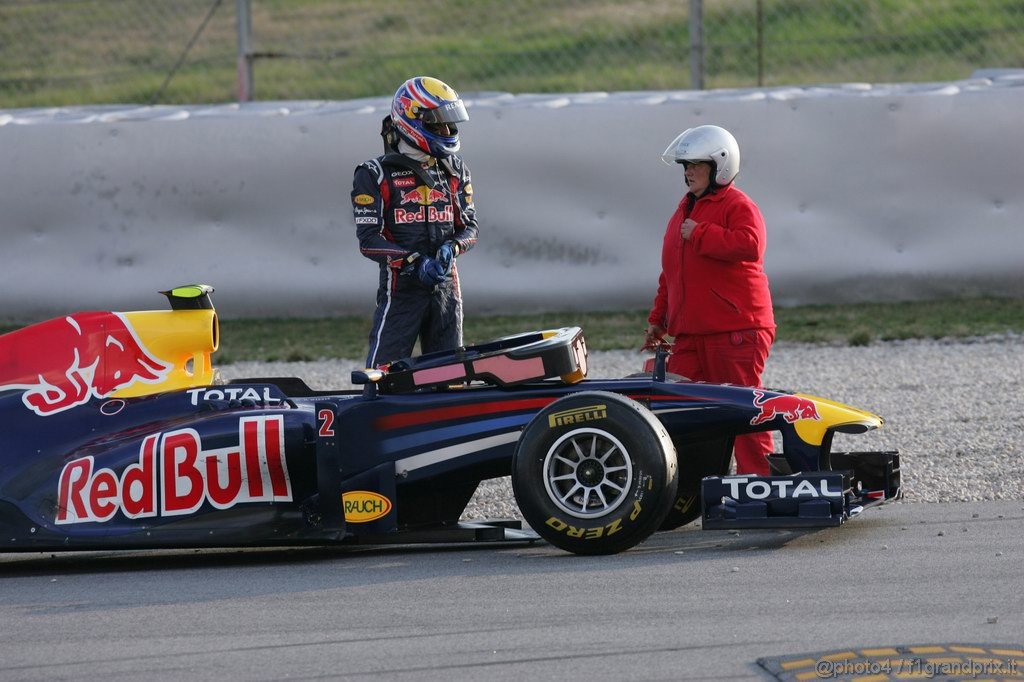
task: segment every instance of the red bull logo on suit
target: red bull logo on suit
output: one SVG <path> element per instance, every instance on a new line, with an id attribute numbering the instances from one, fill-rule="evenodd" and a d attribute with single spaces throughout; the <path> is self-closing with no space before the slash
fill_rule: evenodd
<path id="1" fill-rule="evenodd" d="M 432 222 L 452 222 L 454 218 L 454 212 L 452 206 L 448 205 L 439 211 L 436 206 L 421 206 L 415 211 L 409 211 L 400 208 L 396 209 L 394 218 L 396 223 L 405 224 L 427 221 Z"/>
<path id="2" fill-rule="evenodd" d="M 401 193 L 401 204 L 412 203 L 427 206 L 439 202 L 443 202 L 447 195 L 442 191 L 428 187 L 424 185 L 420 185 L 414 189 L 407 191 Z"/>

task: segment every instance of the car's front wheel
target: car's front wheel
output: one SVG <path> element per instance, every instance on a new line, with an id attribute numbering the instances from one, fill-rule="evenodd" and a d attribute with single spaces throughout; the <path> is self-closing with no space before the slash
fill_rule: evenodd
<path id="1" fill-rule="evenodd" d="M 615 393 L 588 390 L 559 399 L 538 413 L 524 430 L 515 452 L 512 469 L 512 485 L 522 516 L 538 534 L 553 545 L 577 554 L 607 554 L 623 551 L 644 540 L 657 529 L 671 509 L 678 483 L 675 449 L 661 422 L 641 404 Z"/>

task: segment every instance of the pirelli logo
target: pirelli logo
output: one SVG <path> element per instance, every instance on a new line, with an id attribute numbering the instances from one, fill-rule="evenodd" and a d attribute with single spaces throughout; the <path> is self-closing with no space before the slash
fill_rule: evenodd
<path id="1" fill-rule="evenodd" d="M 607 405 L 594 405 L 553 413 L 549 417 L 549 427 L 552 428 L 562 426 L 578 424 L 607 418 Z"/>

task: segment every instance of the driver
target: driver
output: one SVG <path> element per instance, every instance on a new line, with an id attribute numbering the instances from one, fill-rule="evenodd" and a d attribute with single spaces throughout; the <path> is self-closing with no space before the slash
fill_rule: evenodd
<path id="1" fill-rule="evenodd" d="M 424 354 L 461 347 L 463 312 L 456 258 L 470 250 L 476 243 L 478 234 L 470 172 L 459 156 L 459 124 L 469 119 L 464 103 L 450 86 L 433 77 L 414 77 L 401 84 L 393 98 L 391 112 L 381 123 L 385 154 L 361 163 L 355 170 L 351 200 L 361 254 L 379 263 L 379 282 L 366 366 L 375 368 L 412 355 L 417 339 Z"/>

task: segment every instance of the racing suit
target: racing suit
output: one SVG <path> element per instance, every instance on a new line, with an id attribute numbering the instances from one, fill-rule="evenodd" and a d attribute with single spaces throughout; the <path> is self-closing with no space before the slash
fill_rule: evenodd
<path id="1" fill-rule="evenodd" d="M 648 321 L 665 329 L 674 339 L 666 370 L 693 380 L 761 387 L 761 376 L 776 332 L 768 281 L 762 267 L 766 244 L 766 228 L 760 210 L 745 193 L 729 183 L 697 198 L 690 192 L 681 200 L 666 229 L 662 252 L 662 271 L 657 292 Z M 737 436 L 735 447 L 737 473 L 768 475 L 769 469 L 765 456 L 773 450 L 771 433 L 760 433 Z M 680 227 L 688 217 L 698 223 L 688 240 L 681 237 Z"/>
<path id="2" fill-rule="evenodd" d="M 420 257 L 433 257 L 445 242 L 455 245 L 458 255 L 469 251 L 477 241 L 478 229 L 473 200 L 470 171 L 458 156 L 423 164 L 395 151 L 359 164 L 354 173 L 352 196 L 353 212 L 361 254 L 379 263 L 379 282 L 366 366 L 375 367 L 411 356 L 418 338 L 424 354 L 462 346 L 462 302 L 458 274 L 453 260 L 451 273 L 446 282 L 432 286 L 423 283 L 415 272 Z"/>

